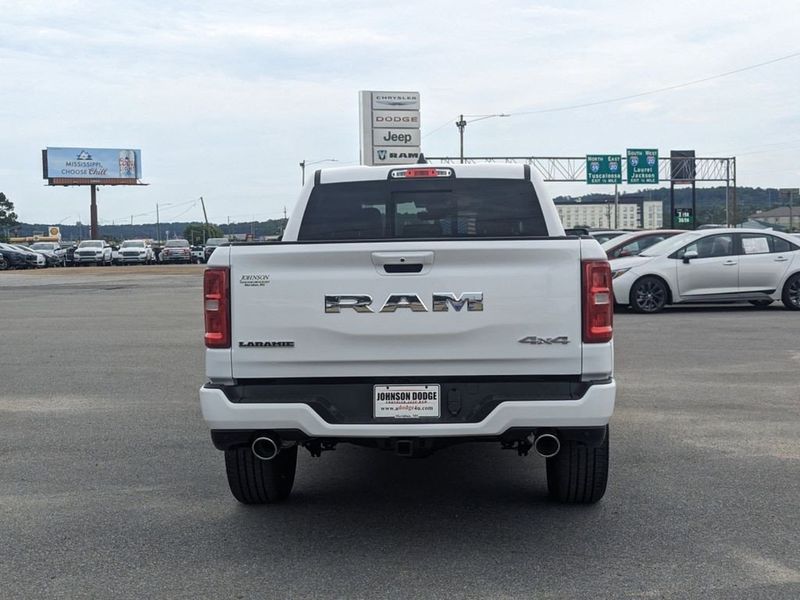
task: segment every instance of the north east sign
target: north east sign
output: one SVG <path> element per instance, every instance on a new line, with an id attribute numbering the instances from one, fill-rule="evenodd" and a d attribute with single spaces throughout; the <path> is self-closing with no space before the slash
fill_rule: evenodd
<path id="1" fill-rule="evenodd" d="M 617 184 L 622 183 L 621 166 L 621 155 L 586 155 L 586 184 Z"/>

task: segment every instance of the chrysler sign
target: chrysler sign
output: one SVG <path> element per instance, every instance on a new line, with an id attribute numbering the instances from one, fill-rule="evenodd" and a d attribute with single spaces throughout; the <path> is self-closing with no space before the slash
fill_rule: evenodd
<path id="1" fill-rule="evenodd" d="M 415 163 L 420 153 L 420 94 L 416 92 L 395 92 L 361 91 L 359 94 L 361 163 L 370 166 Z"/>

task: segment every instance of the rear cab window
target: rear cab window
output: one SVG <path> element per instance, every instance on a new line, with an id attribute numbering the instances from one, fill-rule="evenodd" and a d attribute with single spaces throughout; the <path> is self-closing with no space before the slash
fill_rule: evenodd
<path id="1" fill-rule="evenodd" d="M 530 181 L 519 179 L 447 178 L 385 180 L 322 184 L 314 187 L 307 204 L 298 235 L 298 241 L 361 240 L 460 239 L 523 237 L 547 237 L 548 231 L 538 198 Z"/>

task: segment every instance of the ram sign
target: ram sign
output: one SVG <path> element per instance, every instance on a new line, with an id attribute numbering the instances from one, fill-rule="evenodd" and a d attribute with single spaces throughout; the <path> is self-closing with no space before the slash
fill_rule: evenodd
<path id="1" fill-rule="evenodd" d="M 91 184 L 114 185 L 136 184 L 141 177 L 141 151 L 137 149 L 106 149 L 78 147 L 72 148 L 60 148 L 48 147 L 43 153 L 43 177 L 52 185 L 87 185 Z"/>

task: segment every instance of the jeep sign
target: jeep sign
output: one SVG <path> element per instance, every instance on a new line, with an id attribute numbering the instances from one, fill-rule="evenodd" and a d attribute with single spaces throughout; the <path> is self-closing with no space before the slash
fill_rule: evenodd
<path id="1" fill-rule="evenodd" d="M 373 129 L 373 146 L 413 146 L 418 147 L 420 144 L 420 131 L 417 129 Z"/>
<path id="2" fill-rule="evenodd" d="M 420 153 L 420 96 L 418 92 L 393 92 L 361 91 L 359 94 L 361 163 L 370 166 L 376 165 L 407 164 L 416 163 Z"/>

